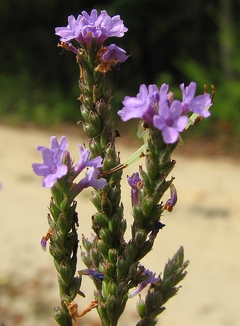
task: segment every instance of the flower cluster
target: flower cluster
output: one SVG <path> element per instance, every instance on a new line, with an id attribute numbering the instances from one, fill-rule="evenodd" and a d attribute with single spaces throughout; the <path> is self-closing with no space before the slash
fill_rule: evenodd
<path id="1" fill-rule="evenodd" d="M 50 139 L 50 149 L 46 147 L 42 146 L 38 146 L 37 148 L 42 154 L 43 163 L 33 163 L 32 166 L 34 173 L 39 176 L 43 176 L 42 186 L 48 188 L 52 188 L 58 179 L 59 179 L 66 175 L 70 172 L 73 176 L 73 180 L 82 172 L 84 168 L 89 167 L 83 179 L 79 183 L 74 186 L 74 192 L 77 193 L 81 192 L 85 188 L 91 186 L 97 189 L 102 189 L 106 184 L 106 180 L 102 178 L 98 178 L 100 173 L 99 168 L 103 167 L 102 166 L 102 158 L 99 156 L 93 159 L 90 159 L 90 151 L 79 144 L 80 155 L 80 159 L 78 163 L 69 170 L 68 165 L 63 163 L 65 157 L 70 157 L 70 153 L 66 149 L 68 145 L 67 142 L 67 138 L 64 136 L 61 137 L 60 143 L 58 143 L 57 138 L 53 135 Z M 72 159 L 69 160 L 70 165 L 72 165 Z"/>
<path id="2" fill-rule="evenodd" d="M 109 37 L 122 37 L 128 29 L 124 25 L 119 15 L 117 15 L 111 18 L 104 9 L 98 17 L 97 9 L 92 9 L 90 16 L 86 11 L 82 11 L 82 14 L 78 15 L 77 19 L 72 15 L 68 17 L 68 23 L 67 27 L 57 27 L 55 30 L 55 34 L 60 36 L 62 42 L 67 42 L 73 39 L 75 39 L 81 46 L 86 47 L 84 46 L 90 47 L 94 39 L 98 44 L 102 44 Z"/>
<path id="3" fill-rule="evenodd" d="M 182 101 L 174 100 L 173 93 L 168 92 L 169 86 L 165 84 L 162 85 L 159 91 L 157 85 L 151 85 L 148 87 L 144 84 L 140 86 L 139 92 L 136 97 L 132 97 L 126 96 L 123 102 L 124 107 L 118 113 L 122 120 L 125 121 L 135 118 L 143 119 L 145 121 L 150 125 L 162 131 L 163 137 L 165 143 L 174 143 L 178 140 L 179 132 L 182 132 L 188 124 L 188 118 L 187 113 L 192 112 L 205 118 L 210 115 L 209 108 L 212 104 L 210 94 L 203 94 L 195 97 L 196 87 L 196 82 L 192 82 L 185 88 L 183 83 L 180 86 L 183 96 Z"/>

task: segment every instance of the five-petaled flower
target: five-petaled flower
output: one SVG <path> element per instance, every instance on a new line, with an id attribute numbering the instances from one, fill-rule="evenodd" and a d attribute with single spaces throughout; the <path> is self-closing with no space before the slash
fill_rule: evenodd
<path id="1" fill-rule="evenodd" d="M 55 34 L 61 36 L 60 40 L 63 42 L 67 42 L 74 39 L 83 47 L 90 47 L 93 41 L 100 46 L 108 37 L 122 37 L 128 29 L 124 25 L 119 15 L 112 17 L 108 15 L 107 11 L 102 10 L 99 16 L 96 9 L 92 9 L 90 16 L 86 11 L 82 11 L 82 14 L 78 15 L 77 19 L 72 15 L 68 17 L 68 23 L 67 27 L 57 27 L 55 30 Z"/>
<path id="2" fill-rule="evenodd" d="M 50 145 L 51 149 L 43 146 L 38 146 L 37 148 L 42 154 L 43 163 L 33 163 L 32 166 L 34 173 L 39 176 L 43 176 L 42 186 L 48 188 L 52 188 L 56 181 L 60 178 L 67 174 L 68 170 L 68 166 L 62 163 L 63 155 L 65 154 L 67 145 L 67 140 L 65 136 L 63 136 L 58 144 L 57 138 L 54 136 L 50 138 Z"/>

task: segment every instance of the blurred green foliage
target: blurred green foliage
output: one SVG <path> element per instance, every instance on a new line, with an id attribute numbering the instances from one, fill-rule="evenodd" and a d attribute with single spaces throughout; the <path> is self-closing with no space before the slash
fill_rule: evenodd
<path id="1" fill-rule="evenodd" d="M 169 83 L 174 91 L 180 96 L 179 84 L 183 82 L 187 85 L 192 79 L 198 83 L 198 92 L 202 93 L 204 83 L 215 85 L 216 93 L 212 110 L 212 117 L 199 125 L 199 130 L 204 132 L 208 130 L 231 133 L 240 131 L 240 98 L 239 94 L 240 74 L 240 46 L 238 39 L 240 28 L 240 2 L 236 0 L 191 0 L 127 0 L 101 1 L 101 7 L 97 1 L 61 0 L 41 0 L 37 1 L 25 0 L 3 0 L 0 4 L 1 33 L 0 70 L 0 115 L 2 120 L 9 123 L 18 124 L 24 121 L 30 121 L 43 126 L 78 121 L 78 68 L 73 54 L 56 47 L 59 39 L 54 33 L 55 26 L 67 26 L 67 17 L 71 14 L 76 16 L 83 10 L 89 11 L 93 8 L 106 9 L 111 16 L 119 14 L 129 30 L 123 38 L 108 40 L 124 48 L 131 57 L 122 65 L 120 71 L 112 70 L 111 75 L 114 95 L 113 106 L 116 113 L 121 107 L 121 103 L 125 95 L 137 95 L 140 84 Z"/>

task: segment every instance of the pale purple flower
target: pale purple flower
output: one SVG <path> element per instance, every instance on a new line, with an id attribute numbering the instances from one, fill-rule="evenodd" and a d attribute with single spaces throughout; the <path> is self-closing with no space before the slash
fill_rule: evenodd
<path id="1" fill-rule="evenodd" d="M 100 156 L 95 157 L 94 159 L 90 159 L 90 150 L 89 150 L 85 148 L 80 144 L 78 144 L 78 145 L 80 152 L 80 159 L 78 163 L 76 165 L 74 169 L 76 173 L 77 174 L 78 174 L 86 167 L 90 167 L 99 168 L 103 166 L 102 161 L 102 157 Z"/>
<path id="2" fill-rule="evenodd" d="M 75 186 L 73 189 L 75 193 L 79 193 L 84 189 L 88 187 L 92 187 L 100 190 L 101 189 L 105 186 L 107 182 L 106 179 L 102 178 L 98 178 L 100 173 L 100 172 L 97 168 L 93 167 L 90 167 L 87 171 L 84 178 L 76 185 Z"/>
<path id="3" fill-rule="evenodd" d="M 156 283 L 160 281 L 160 278 L 156 278 L 155 275 L 157 273 L 154 273 L 148 270 L 148 269 L 144 269 L 146 270 L 142 273 L 142 276 L 146 276 L 146 279 L 142 282 L 140 283 L 136 289 L 129 293 L 128 292 L 128 297 L 131 298 L 140 293 L 148 284 L 152 284 Z"/>
<path id="4" fill-rule="evenodd" d="M 170 107 L 169 106 L 167 102 L 163 100 L 164 101 L 160 101 L 159 106 L 159 110 L 158 115 L 153 116 L 153 125 L 158 129 L 162 131 L 163 138 L 165 143 L 170 144 L 170 143 L 174 143 L 178 140 L 179 132 L 183 131 L 185 127 L 187 124 L 188 120 L 187 116 L 181 116 L 182 112 L 182 108 L 181 103 L 180 101 L 176 100 L 173 101 Z"/>
<path id="5" fill-rule="evenodd" d="M 124 106 L 119 112 L 118 110 L 118 114 L 123 121 L 127 121 L 131 119 L 136 118 L 142 119 L 146 121 L 152 125 L 152 120 L 154 115 L 158 113 L 158 103 L 161 99 L 166 101 L 168 100 L 167 95 L 169 85 L 163 84 L 159 91 L 157 86 L 153 84 L 148 86 L 148 87 L 144 84 L 142 84 L 139 89 L 139 92 L 136 97 L 132 97 L 126 96 L 122 102 Z"/>
<path id="6" fill-rule="evenodd" d="M 106 46 L 106 52 L 102 55 L 102 59 L 104 62 L 111 61 L 116 65 L 116 63 L 120 62 L 121 63 L 126 61 L 128 57 L 128 55 L 126 55 L 126 51 L 123 49 L 119 47 L 114 44 L 110 44 L 112 45 Z"/>
<path id="7" fill-rule="evenodd" d="M 46 251 L 47 243 L 46 239 L 43 237 L 42 238 L 40 243 L 43 250 L 44 251 Z"/>
<path id="8" fill-rule="evenodd" d="M 140 179 L 138 171 L 136 174 L 135 172 L 132 176 L 128 177 L 130 176 L 127 177 L 128 182 L 132 189 L 131 190 L 132 206 L 136 206 L 137 205 L 139 201 L 138 200 L 138 196 L 139 188 L 140 190 L 143 186 L 142 180 Z"/>
<path id="9" fill-rule="evenodd" d="M 191 82 L 185 89 L 184 84 L 181 84 L 180 87 L 182 91 L 183 98 L 182 103 L 182 113 L 185 114 L 189 112 L 190 111 L 194 113 L 198 114 L 205 118 L 209 117 L 210 115 L 210 111 L 209 113 L 208 109 L 212 104 L 210 94 L 203 94 L 196 97 L 195 98 L 196 86 L 197 86 L 195 82 Z"/>
<path id="10" fill-rule="evenodd" d="M 67 137 L 66 136 L 62 136 L 59 143 L 56 136 L 52 136 L 50 139 L 50 148 L 53 152 L 59 150 L 61 150 L 63 152 L 65 151 L 68 145 L 67 141 Z M 47 147 L 42 146 L 37 146 L 37 150 L 39 151 L 43 151 L 41 150 Z"/>
<path id="11" fill-rule="evenodd" d="M 119 15 L 113 16 L 115 17 L 110 17 L 105 10 L 101 11 L 101 14 L 98 16 L 96 9 L 92 9 L 90 16 L 86 11 L 82 11 L 82 15 L 79 15 L 76 20 L 73 16 L 68 16 L 68 23 L 67 27 L 57 27 L 55 30 L 55 34 L 61 36 L 60 41 L 66 42 L 76 38 L 80 45 L 85 45 L 90 46 L 94 39 L 98 44 L 102 44 L 108 37 L 122 37 L 128 29 L 124 25 Z"/>
<path id="12" fill-rule="evenodd" d="M 53 186 L 57 180 L 58 179 L 67 174 L 68 169 L 66 165 L 62 164 L 63 151 L 60 149 L 56 149 L 54 146 L 54 151 L 53 151 L 48 148 L 41 147 L 41 151 L 43 162 L 44 163 L 33 163 L 32 166 L 34 173 L 39 176 L 43 176 L 42 186 L 45 187 L 49 188 L 53 187 Z"/>

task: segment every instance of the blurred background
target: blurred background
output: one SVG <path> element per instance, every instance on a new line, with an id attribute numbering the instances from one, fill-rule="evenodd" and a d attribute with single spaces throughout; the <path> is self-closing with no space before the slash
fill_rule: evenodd
<path id="1" fill-rule="evenodd" d="M 179 84 L 183 82 L 187 85 L 192 79 L 198 83 L 198 94 L 203 93 L 203 84 L 207 82 L 209 93 L 211 89 L 209 85 L 214 84 L 217 92 L 212 110 L 212 117 L 198 128 L 197 132 L 236 134 L 240 132 L 240 99 L 239 95 L 240 83 L 240 44 L 239 40 L 240 28 L 240 2 L 236 0 L 192 0 L 190 5 L 189 0 L 125 0 L 101 1 L 101 6 L 98 1 L 60 0 L 3 0 L 0 4 L 1 37 L 0 66 L 0 121 L 18 125 L 26 121 L 45 126 L 70 122 L 76 123 L 78 116 L 78 70 L 74 54 L 56 47 L 60 37 L 55 35 L 55 26 L 67 26 L 67 17 L 72 13 L 75 17 L 83 10 L 89 11 L 93 8 L 106 9 L 111 17 L 119 13 L 129 30 L 123 38 L 112 38 L 108 41 L 124 48 L 130 56 L 119 72 L 115 70 L 111 72 L 114 97 L 112 105 L 115 111 L 119 110 L 125 95 L 137 95 L 140 84 L 155 84 L 169 83 L 173 91 L 180 95 Z"/>

